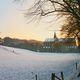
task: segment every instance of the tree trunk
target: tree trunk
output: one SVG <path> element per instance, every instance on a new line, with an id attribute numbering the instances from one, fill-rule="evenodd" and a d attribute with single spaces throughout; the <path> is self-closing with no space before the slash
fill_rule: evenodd
<path id="1" fill-rule="evenodd" d="M 80 38 L 78 37 L 76 37 L 76 46 L 80 48 Z"/>

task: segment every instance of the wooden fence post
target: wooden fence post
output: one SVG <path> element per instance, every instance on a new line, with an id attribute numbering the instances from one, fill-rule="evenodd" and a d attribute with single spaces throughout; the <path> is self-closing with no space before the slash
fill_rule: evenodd
<path id="1" fill-rule="evenodd" d="M 64 76 L 62 71 L 61 74 L 61 79 L 64 80 Z"/>
<path id="2" fill-rule="evenodd" d="M 78 66 L 77 63 L 76 61 L 76 63 L 76 71 Z"/>
<path id="3" fill-rule="evenodd" d="M 35 76 L 36 80 L 37 80 L 37 73 Z"/>
<path id="4" fill-rule="evenodd" d="M 51 80 L 55 80 L 55 73 L 52 73 L 51 78 Z"/>

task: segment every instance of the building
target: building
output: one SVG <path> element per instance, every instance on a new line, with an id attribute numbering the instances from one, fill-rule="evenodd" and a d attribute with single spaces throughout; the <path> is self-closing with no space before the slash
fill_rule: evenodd
<path id="1" fill-rule="evenodd" d="M 56 33 L 54 33 L 54 37 L 53 38 L 49 38 L 45 39 L 45 41 L 43 43 L 42 47 L 43 49 L 41 50 L 48 52 L 76 52 L 77 47 L 76 44 L 75 38 L 58 38 L 56 35 Z"/>

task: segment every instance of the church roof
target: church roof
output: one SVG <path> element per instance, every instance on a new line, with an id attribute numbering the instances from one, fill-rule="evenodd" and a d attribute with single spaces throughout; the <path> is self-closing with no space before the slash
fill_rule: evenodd
<path id="1" fill-rule="evenodd" d="M 49 38 L 45 39 L 45 42 L 54 42 L 56 40 L 53 38 Z"/>

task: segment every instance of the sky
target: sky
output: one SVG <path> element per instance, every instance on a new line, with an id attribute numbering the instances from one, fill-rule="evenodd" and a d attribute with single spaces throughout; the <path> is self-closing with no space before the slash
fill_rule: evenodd
<path id="1" fill-rule="evenodd" d="M 28 24 L 27 19 L 30 19 L 26 17 L 25 19 L 24 15 L 25 11 L 24 11 L 26 8 L 31 6 L 31 1 L 33 2 L 32 0 L 30 1 L 31 0 L 26 1 L 24 4 L 16 2 L 13 2 L 13 0 L 0 0 L 0 37 L 3 37 L 1 38 L 6 37 L 17 38 L 22 39 L 26 39 L 30 40 L 28 39 L 33 39 L 42 41 L 46 39 L 47 38 L 52 38 L 54 35 L 54 30 L 58 30 L 61 24 L 60 23 L 62 22 L 58 21 L 56 22 L 54 18 L 53 23 L 48 21 L 46 21 L 43 19 L 39 22 L 40 21 L 36 22 L 33 21 L 29 23 Z M 27 2 L 28 4 L 26 7 Z M 59 38 L 59 35 L 58 36 Z"/>

